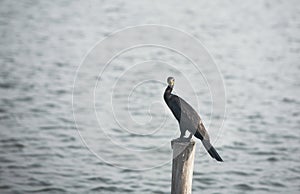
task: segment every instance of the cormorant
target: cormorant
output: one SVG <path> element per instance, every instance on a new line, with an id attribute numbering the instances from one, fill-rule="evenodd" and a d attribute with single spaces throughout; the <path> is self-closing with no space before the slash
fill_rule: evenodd
<path id="1" fill-rule="evenodd" d="M 185 132 L 188 130 L 190 133 L 188 140 L 190 140 L 191 139 L 193 135 L 197 138 L 201 140 L 205 148 L 212 158 L 214 158 L 218 161 L 223 162 L 222 158 L 219 155 L 215 149 L 211 144 L 210 141 L 209 136 L 202 122 L 200 117 L 194 109 L 188 103 L 178 96 L 171 93 L 173 89 L 175 80 L 173 77 L 168 77 L 167 80 L 168 86 L 165 91 L 164 94 L 164 99 L 166 103 L 179 123 L 181 133 L 180 138 L 184 138 Z"/>

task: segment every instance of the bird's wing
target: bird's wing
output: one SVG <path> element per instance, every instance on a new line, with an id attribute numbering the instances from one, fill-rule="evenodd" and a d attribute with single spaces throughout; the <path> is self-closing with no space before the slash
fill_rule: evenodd
<path id="1" fill-rule="evenodd" d="M 181 112 L 181 116 L 180 123 L 181 127 L 182 127 L 188 130 L 192 133 L 194 134 L 196 132 L 198 125 L 198 124 L 201 120 L 198 114 L 186 101 L 179 97 L 180 101 Z"/>
<path id="2" fill-rule="evenodd" d="M 198 114 L 186 101 L 179 97 L 180 101 L 181 111 L 181 122 L 184 127 L 194 134 L 198 136 L 201 135 L 203 139 L 208 140 L 209 140 L 209 136 L 207 131 L 199 115 Z"/>
<path id="3" fill-rule="evenodd" d="M 204 125 L 202 121 L 200 120 L 199 124 L 197 128 L 197 132 L 201 134 L 200 135 L 204 138 L 202 139 L 207 140 L 209 141 L 209 136 L 207 130 L 206 130 Z"/>

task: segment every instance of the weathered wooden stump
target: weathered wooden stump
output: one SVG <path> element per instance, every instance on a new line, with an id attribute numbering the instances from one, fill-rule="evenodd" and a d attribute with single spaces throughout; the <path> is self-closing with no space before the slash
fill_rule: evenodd
<path id="1" fill-rule="evenodd" d="M 171 145 L 173 150 L 172 173 L 172 179 L 171 194 L 191 194 L 192 188 L 192 182 L 193 174 L 194 162 L 195 148 L 195 144 L 194 140 L 188 141 L 184 139 L 175 139 L 171 141 Z"/>

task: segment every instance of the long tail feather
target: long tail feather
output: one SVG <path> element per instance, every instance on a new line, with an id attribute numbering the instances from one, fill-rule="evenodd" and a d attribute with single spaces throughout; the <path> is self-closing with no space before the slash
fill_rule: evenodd
<path id="1" fill-rule="evenodd" d="M 208 152 L 212 158 L 214 158 L 218 161 L 223 162 L 223 160 L 212 145 L 211 144 L 209 141 L 210 140 L 202 140 L 202 142 L 205 148 Z"/>

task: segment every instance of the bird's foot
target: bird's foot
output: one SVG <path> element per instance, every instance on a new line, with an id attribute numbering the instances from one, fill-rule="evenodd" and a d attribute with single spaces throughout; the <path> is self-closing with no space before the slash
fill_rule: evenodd
<path id="1" fill-rule="evenodd" d="M 175 140 L 186 142 L 191 142 L 192 140 L 192 138 L 188 137 L 184 137 L 181 136 Z"/>

